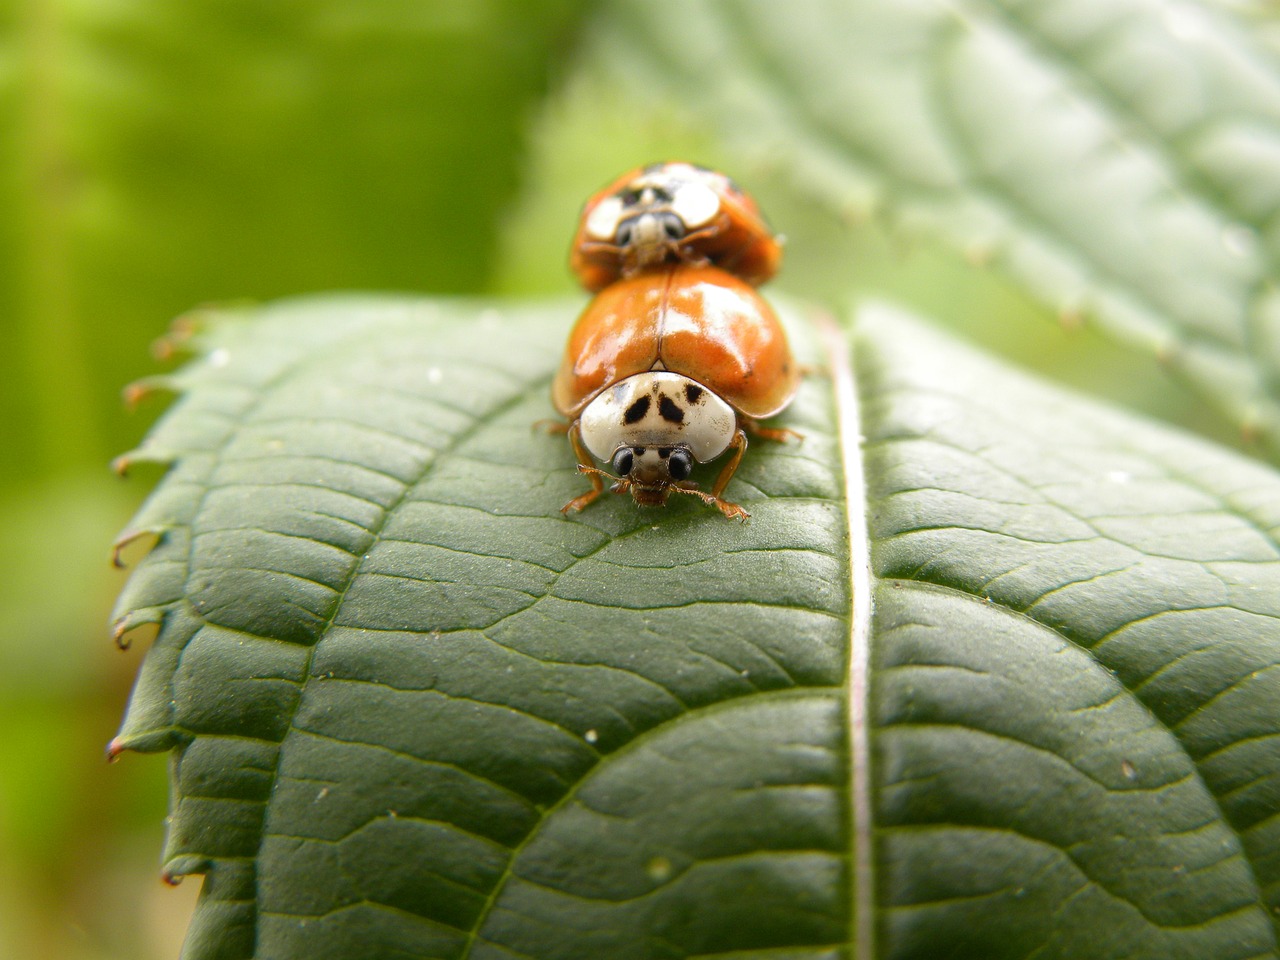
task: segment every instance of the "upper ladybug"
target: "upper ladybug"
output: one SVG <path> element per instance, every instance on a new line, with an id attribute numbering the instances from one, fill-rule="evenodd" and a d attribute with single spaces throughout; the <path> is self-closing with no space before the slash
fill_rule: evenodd
<path id="1" fill-rule="evenodd" d="M 571 250 L 570 267 L 587 289 L 596 293 L 617 280 L 667 263 L 718 267 L 755 286 L 774 276 L 781 258 L 781 245 L 763 220 L 754 201 L 726 175 L 685 162 L 665 162 L 630 171 L 593 196 L 584 207 Z"/>

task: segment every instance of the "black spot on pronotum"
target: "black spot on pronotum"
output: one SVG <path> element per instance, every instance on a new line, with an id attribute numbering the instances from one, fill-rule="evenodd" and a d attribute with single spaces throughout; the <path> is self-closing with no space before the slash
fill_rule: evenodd
<path id="1" fill-rule="evenodd" d="M 643 418 L 649 410 L 650 404 L 650 397 L 646 395 L 640 397 L 631 404 L 624 413 L 624 424 L 634 424 Z"/>
<path id="2" fill-rule="evenodd" d="M 684 419 L 684 411 L 680 408 L 667 396 L 662 396 L 659 402 L 659 412 L 662 418 L 671 423 L 682 423 Z"/>
<path id="3" fill-rule="evenodd" d="M 685 384 L 685 396 L 688 403 L 692 405 L 697 403 L 703 392 L 703 388 L 694 384 Z"/>

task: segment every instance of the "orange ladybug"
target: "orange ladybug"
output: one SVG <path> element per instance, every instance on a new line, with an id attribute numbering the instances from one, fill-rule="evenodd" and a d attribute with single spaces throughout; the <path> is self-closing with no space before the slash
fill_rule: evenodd
<path id="1" fill-rule="evenodd" d="M 569 419 L 567 431 L 582 473 L 589 475 L 593 489 L 565 504 L 563 512 L 583 509 L 604 491 L 603 477 L 614 480 L 613 493 L 630 493 L 639 505 L 664 505 L 672 492 L 690 494 L 717 508 L 728 518 L 746 520 L 745 509 L 721 498 L 747 447 L 747 434 L 784 441 L 793 431 L 760 427 L 758 421 L 779 413 L 793 400 L 800 376 L 784 331 L 775 313 L 748 283 L 717 267 L 676 265 L 619 280 L 594 297 L 573 328 L 551 393 L 556 408 Z M 731 455 L 707 494 L 689 479 L 694 464 L 709 461 L 728 451 Z M 594 461 L 612 464 L 613 475 L 595 466 Z"/>
<path id="2" fill-rule="evenodd" d="M 632 170 L 596 194 L 585 205 L 571 249 L 570 267 L 587 289 L 596 293 L 616 280 L 669 263 L 717 266 L 756 286 L 775 275 L 781 256 L 781 244 L 765 223 L 752 199 L 724 174 L 684 162 L 666 162 Z"/>

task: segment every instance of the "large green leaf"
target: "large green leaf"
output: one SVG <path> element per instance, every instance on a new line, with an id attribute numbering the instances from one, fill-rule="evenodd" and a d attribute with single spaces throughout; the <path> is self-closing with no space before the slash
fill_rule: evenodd
<path id="1" fill-rule="evenodd" d="M 1273 455 L 1280 455 L 1280 299 L 1274 291 L 1280 257 L 1280 56 L 1218 4 L 1151 0 L 813 0 L 784 4 L 763 0 L 721 0 L 693 5 L 671 0 L 614 0 L 598 31 L 594 55 L 646 98 L 657 92 L 686 104 L 692 115 L 724 136 L 739 154 L 767 160 L 840 217 L 858 219 L 880 211 L 904 234 L 930 234 L 963 251 L 970 260 L 997 265 L 1073 324 L 1090 317 L 1105 331 L 1154 355 L 1206 396 L 1248 435 L 1260 435 Z"/>
<path id="2" fill-rule="evenodd" d="M 568 519 L 557 508 L 585 485 L 564 440 L 530 428 L 550 411 L 547 388 L 574 305 L 519 306 L 444 300 L 334 298 L 297 301 L 196 324 L 196 359 L 172 379 L 180 399 L 133 457 L 173 464 L 127 535 L 158 536 L 120 601 L 118 635 L 158 622 L 116 749 L 171 750 L 174 788 L 165 873 L 206 875 L 187 957 L 762 958 L 978 957 L 1275 958 L 1280 896 L 1280 700 L 1280 475 L 1232 454 L 1048 387 L 973 355 L 890 309 L 869 309 L 858 319 L 852 375 L 838 333 L 812 338 L 806 319 L 788 312 L 803 357 L 830 372 L 811 376 L 783 422 L 805 433 L 803 445 L 755 445 L 729 491 L 753 513 L 741 526 L 688 499 L 647 512 L 616 496 Z"/>

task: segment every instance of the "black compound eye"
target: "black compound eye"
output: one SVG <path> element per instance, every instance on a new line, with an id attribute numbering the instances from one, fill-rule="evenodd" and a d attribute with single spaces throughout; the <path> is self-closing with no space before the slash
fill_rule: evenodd
<path id="1" fill-rule="evenodd" d="M 615 474 L 619 476 L 626 476 L 630 474 L 634 463 L 634 458 L 632 449 L 624 447 L 616 451 L 613 458 L 612 463 Z"/>
<path id="2" fill-rule="evenodd" d="M 634 220 L 625 220 L 619 225 L 616 231 L 615 241 L 618 246 L 626 246 L 630 244 L 633 236 Z"/>
<path id="3" fill-rule="evenodd" d="M 668 471 L 672 479 L 679 481 L 689 478 L 692 468 L 692 461 L 690 453 L 683 449 L 676 449 L 670 456 L 667 462 Z"/>
<path id="4" fill-rule="evenodd" d="M 660 223 L 667 238 L 673 240 L 681 239 L 685 233 L 685 229 L 683 221 L 676 215 L 672 213 L 663 213 L 660 218 Z"/>

